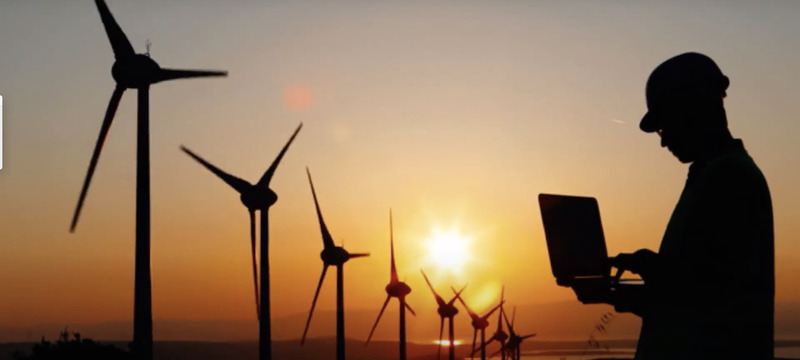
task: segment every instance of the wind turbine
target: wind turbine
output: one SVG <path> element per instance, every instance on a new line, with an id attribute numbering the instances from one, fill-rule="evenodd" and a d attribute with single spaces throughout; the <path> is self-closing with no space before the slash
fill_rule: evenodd
<path id="1" fill-rule="evenodd" d="M 472 319 L 471 324 L 474 328 L 472 346 L 472 351 L 470 356 L 476 352 L 475 344 L 477 332 L 480 331 L 481 335 L 481 359 L 486 360 L 485 348 L 483 345 L 486 343 L 485 338 L 485 330 L 489 324 L 488 319 L 494 311 L 498 310 L 502 306 L 502 302 L 482 317 L 470 309 L 457 291 L 453 287 L 452 290 L 456 295 L 456 296 L 462 304 Z"/>
<path id="2" fill-rule="evenodd" d="M 399 301 L 399 314 L 400 318 L 399 322 L 400 342 L 400 360 L 406 360 L 406 339 L 405 310 L 407 309 L 415 316 L 413 309 L 406 303 L 405 298 L 411 291 L 411 288 L 404 282 L 399 281 L 395 264 L 393 241 L 392 213 L 390 208 L 390 250 L 391 256 L 390 281 L 385 288 L 387 295 L 382 307 L 366 341 L 366 345 L 368 345 L 382 315 L 391 298 L 396 297 Z"/>
<path id="3" fill-rule="evenodd" d="M 505 313 L 503 313 L 503 317 L 509 330 L 510 334 L 507 342 L 504 347 L 507 352 L 511 354 L 511 360 L 520 360 L 521 354 L 520 346 L 523 340 L 536 336 L 536 333 L 532 334 L 521 336 L 514 331 L 513 326 L 516 310 L 515 306 L 512 315 L 512 320 L 510 324 Z M 493 356 L 497 355 L 500 351 L 492 355 Z"/>
<path id="4" fill-rule="evenodd" d="M 269 184 L 282 158 L 303 126 L 301 122 L 276 158 L 257 183 L 253 184 L 225 172 L 211 164 L 182 145 L 182 150 L 224 181 L 239 193 L 241 202 L 248 208 L 250 224 L 250 238 L 252 266 L 257 317 L 259 321 L 259 355 L 261 359 L 272 359 L 271 341 L 270 293 L 269 280 L 269 228 L 268 213 L 269 209 L 277 200 L 277 195 L 269 188 Z M 255 210 L 260 210 L 260 255 L 261 293 L 259 296 L 259 287 L 256 254 L 255 227 Z"/>
<path id="5" fill-rule="evenodd" d="M 506 353 L 505 349 L 506 341 L 509 337 L 507 333 L 503 329 L 503 317 L 505 313 L 502 305 L 504 302 L 504 285 L 501 291 L 500 310 L 498 316 L 497 329 L 490 339 L 486 343 L 481 346 L 481 350 L 482 349 L 487 346 L 494 341 L 498 341 L 501 345 L 500 351 L 502 360 L 506 360 Z M 493 357 L 493 355 L 489 357 Z"/>
<path id="6" fill-rule="evenodd" d="M 132 349 L 137 359 L 152 359 L 152 316 L 150 262 L 150 194 L 149 149 L 149 85 L 163 81 L 187 78 L 219 76 L 228 76 L 226 71 L 177 70 L 162 68 L 147 54 L 136 54 L 131 44 L 117 23 L 103 0 L 95 0 L 100 16 L 114 53 L 115 59 L 111 72 L 116 84 L 107 108 L 101 129 L 89 165 L 69 231 L 74 232 L 101 150 L 122 96 L 126 89 L 138 89 L 136 215 L 136 231 L 134 309 L 134 324 Z"/>
<path id="7" fill-rule="evenodd" d="M 440 358 L 441 352 L 441 344 L 445 317 L 449 319 L 449 360 L 455 360 L 454 329 L 454 316 L 458 313 L 458 309 L 454 305 L 454 303 L 466 286 L 462 287 L 450 301 L 446 302 L 444 300 L 434 289 L 428 279 L 425 273 L 420 269 L 425 280 L 428 286 L 432 292 L 437 302 L 438 306 L 437 311 L 440 317 L 440 324 L 439 343 L 437 355 L 437 360 Z"/>
<path id="8" fill-rule="evenodd" d="M 349 254 L 343 247 L 335 246 L 333 239 L 328 230 L 324 222 L 318 202 L 309 169 L 306 168 L 309 181 L 321 231 L 324 248 L 320 254 L 323 264 L 323 269 L 315 293 L 305 327 L 301 340 L 301 345 L 303 345 L 306 337 L 317 299 L 326 273 L 329 266 L 336 266 L 337 270 L 337 334 L 336 339 L 337 343 L 336 360 L 344 360 L 345 356 L 344 312 L 343 289 L 343 265 L 352 258 L 369 256 L 369 253 L 359 253 Z"/>

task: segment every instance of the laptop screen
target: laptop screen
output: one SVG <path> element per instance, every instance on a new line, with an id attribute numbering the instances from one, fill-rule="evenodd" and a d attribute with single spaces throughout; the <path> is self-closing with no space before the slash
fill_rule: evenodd
<path id="1" fill-rule="evenodd" d="M 610 276 L 610 266 L 597 202 L 595 198 L 547 194 L 539 194 L 539 201 L 552 271 L 559 285 L 568 286 L 574 277 L 599 276 Z"/>

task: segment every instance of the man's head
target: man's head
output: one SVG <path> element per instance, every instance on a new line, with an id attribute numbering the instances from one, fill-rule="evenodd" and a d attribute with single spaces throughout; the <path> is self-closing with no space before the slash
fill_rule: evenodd
<path id="1" fill-rule="evenodd" d="M 696 160 L 706 148 L 707 144 L 728 133 L 723 101 L 729 81 L 712 59 L 699 53 L 685 53 L 669 59 L 661 64 L 651 73 L 646 86 L 646 98 L 648 110 L 640 123 L 641 130 L 648 132 L 657 132 L 661 137 L 661 145 L 668 148 L 681 162 L 687 163 Z"/>

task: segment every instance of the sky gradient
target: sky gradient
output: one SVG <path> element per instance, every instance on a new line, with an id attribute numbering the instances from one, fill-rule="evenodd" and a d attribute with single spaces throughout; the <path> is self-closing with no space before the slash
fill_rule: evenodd
<path id="1" fill-rule="evenodd" d="M 657 247 L 688 170 L 659 145 L 658 135 L 641 133 L 637 123 L 645 112 L 644 85 L 651 70 L 665 59 L 688 50 L 712 56 L 731 81 L 725 103 L 733 136 L 740 138 L 767 178 L 774 203 L 777 301 L 800 301 L 800 234 L 800 141 L 800 112 L 795 97 L 800 91 L 800 53 L 796 40 L 800 2 L 676 2 L 578 1 L 345 2 L 336 5 L 319 1 L 135 1 L 108 0 L 108 6 L 138 53 L 150 39 L 152 57 L 163 67 L 229 70 L 229 77 L 154 84 L 150 93 L 151 146 L 153 315 L 155 319 L 254 319 L 246 212 L 235 192 L 179 150 L 183 144 L 221 168 L 250 181 L 258 180 L 300 121 L 305 124 L 273 178 L 272 187 L 280 198 L 271 211 L 272 314 L 279 317 L 308 311 L 322 264 L 318 253 L 323 249 L 304 166 L 310 167 L 325 220 L 336 242 L 352 252 L 372 252 L 372 257 L 352 261 L 345 268 L 346 308 L 379 309 L 389 277 L 388 211 L 393 208 L 398 271 L 413 290 L 407 301 L 435 322 L 434 305 L 418 269 L 424 268 L 439 291 L 470 282 L 464 298 L 488 309 L 505 283 L 508 303 L 521 304 L 575 299 L 570 289 L 557 287 L 551 275 L 536 196 L 541 192 L 593 196 L 599 201 L 609 254 Z M 114 81 L 110 75 L 113 55 L 93 1 L 54 2 L 35 0 L 0 4 L 0 93 L 4 101 L 3 158 L 0 185 L 0 326 L 24 327 L 43 322 L 75 323 L 132 318 L 135 172 L 135 90 L 125 93 L 101 157 L 75 234 L 67 230 Z M 469 261 L 460 273 L 443 270 L 427 257 L 430 237 L 438 229 L 457 231 L 469 239 Z M 334 309 L 334 276 L 327 277 L 317 309 Z"/>

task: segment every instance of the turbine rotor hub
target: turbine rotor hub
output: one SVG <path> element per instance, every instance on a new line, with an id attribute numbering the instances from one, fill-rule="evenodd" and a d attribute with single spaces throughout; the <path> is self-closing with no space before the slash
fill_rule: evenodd
<path id="1" fill-rule="evenodd" d="M 385 290 L 387 294 L 393 297 L 397 297 L 399 298 L 404 297 L 410 293 L 411 289 L 406 283 L 402 282 L 397 282 L 395 283 L 390 283 L 386 285 Z"/>
<path id="2" fill-rule="evenodd" d="M 321 258 L 325 264 L 335 266 L 340 266 L 349 260 L 350 255 L 344 248 L 340 247 L 333 247 L 335 248 L 325 249 L 319 254 Z"/>
<path id="3" fill-rule="evenodd" d="M 438 307 L 437 312 L 441 315 L 439 316 L 450 318 L 450 317 L 454 317 L 459 312 L 457 308 L 453 306 L 447 306 L 445 307 Z"/>
<path id="4" fill-rule="evenodd" d="M 239 198 L 248 209 L 266 211 L 274 204 L 277 202 L 278 198 L 277 194 L 270 189 L 252 189 L 254 190 L 243 192 Z"/>
<path id="5" fill-rule="evenodd" d="M 112 67 L 112 76 L 119 85 L 128 88 L 139 88 L 144 87 L 156 82 L 160 67 L 156 62 L 146 55 L 141 54 L 137 54 L 132 56 L 117 60 Z"/>

